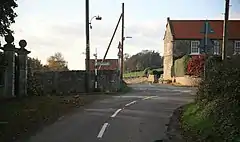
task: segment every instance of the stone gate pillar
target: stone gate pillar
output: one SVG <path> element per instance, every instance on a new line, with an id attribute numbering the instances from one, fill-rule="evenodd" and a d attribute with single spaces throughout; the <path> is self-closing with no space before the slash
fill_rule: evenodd
<path id="1" fill-rule="evenodd" d="M 13 46 L 14 37 L 12 35 L 9 35 L 5 36 L 5 41 L 8 43 L 3 46 L 4 54 L 4 59 L 6 66 L 5 72 L 4 93 L 4 97 L 8 98 L 15 97 L 15 49 L 16 51 L 14 44 Z"/>
<path id="2" fill-rule="evenodd" d="M 17 50 L 19 62 L 19 81 L 18 85 L 19 89 L 19 97 L 22 97 L 27 96 L 27 79 L 28 81 L 27 74 L 28 73 L 27 64 L 28 56 L 27 55 L 31 52 L 26 49 L 25 48 L 27 44 L 28 43 L 24 40 L 20 40 L 19 44 L 20 48 L 20 49 Z"/>

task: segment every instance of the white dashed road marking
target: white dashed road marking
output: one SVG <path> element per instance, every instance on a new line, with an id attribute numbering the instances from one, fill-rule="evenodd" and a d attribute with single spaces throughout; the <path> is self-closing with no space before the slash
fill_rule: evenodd
<path id="1" fill-rule="evenodd" d="M 111 116 L 112 118 L 116 116 L 122 109 L 119 109 Z"/>
<path id="2" fill-rule="evenodd" d="M 138 101 L 133 101 L 129 103 L 124 106 L 129 106 L 137 102 Z"/>
<path id="3" fill-rule="evenodd" d="M 103 135 L 106 130 L 106 129 L 109 125 L 109 123 L 104 123 L 104 124 L 101 129 L 97 137 L 98 138 L 102 138 Z M 119 109 L 115 111 L 113 115 L 111 116 L 112 118 L 116 117 L 118 113 L 124 109 L 123 107 L 123 109 Z M 150 99 L 158 96 L 148 96 L 141 99 L 144 100 Z M 133 101 L 125 105 L 125 107 L 129 106 L 137 102 L 138 101 Z"/>
<path id="4" fill-rule="evenodd" d="M 141 100 L 144 100 L 150 99 L 155 97 L 157 96 L 155 96 L 148 96 L 150 97 L 146 97 Z"/>
<path id="5" fill-rule="evenodd" d="M 105 131 L 109 124 L 108 123 L 104 123 L 104 124 L 101 129 L 97 137 L 98 138 L 102 138 L 103 135 Z"/>

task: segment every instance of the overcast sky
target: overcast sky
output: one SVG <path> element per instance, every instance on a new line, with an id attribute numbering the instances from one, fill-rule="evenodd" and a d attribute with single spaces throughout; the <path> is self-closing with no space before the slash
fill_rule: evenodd
<path id="1" fill-rule="evenodd" d="M 98 50 L 98 55 L 102 58 L 106 50 L 108 44 L 110 40 L 118 19 L 121 13 L 121 2 L 125 3 L 125 35 L 133 38 L 125 40 L 125 52 L 132 55 L 143 50 L 154 50 L 159 52 L 163 52 L 163 38 L 167 17 L 174 19 L 223 19 L 224 7 L 224 0 L 90 0 L 90 18 L 96 15 L 100 15 L 103 19 L 100 21 L 92 21 L 93 28 L 91 31 L 91 59 L 96 47 Z M 70 69 L 85 69 L 85 55 L 82 53 L 85 52 L 85 0 L 17 0 L 19 6 L 16 10 L 18 17 L 16 18 L 16 22 L 12 27 L 15 31 L 15 39 L 16 44 L 21 39 L 26 39 L 28 43 L 27 48 L 32 52 L 29 56 L 39 58 L 45 64 L 47 58 L 57 52 L 61 52 L 67 61 Z M 236 19 L 240 17 L 240 0 L 231 0 L 230 19 Z M 120 27 L 108 54 L 107 58 L 117 58 L 117 47 L 121 34 L 121 30 Z"/>

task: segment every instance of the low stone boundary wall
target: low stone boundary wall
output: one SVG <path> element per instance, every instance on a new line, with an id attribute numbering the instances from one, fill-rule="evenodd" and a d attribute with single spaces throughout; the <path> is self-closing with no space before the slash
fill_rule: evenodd
<path id="1" fill-rule="evenodd" d="M 158 79 L 156 75 L 149 75 L 148 78 L 148 82 L 155 83 L 159 82 L 158 81 Z"/>
<path id="2" fill-rule="evenodd" d="M 175 82 L 185 86 L 198 86 L 201 81 L 201 78 L 192 77 L 188 76 L 185 76 L 181 77 L 174 77 L 174 80 Z"/>
<path id="3" fill-rule="evenodd" d="M 48 72 L 35 72 L 33 75 L 41 86 L 45 94 L 49 94 L 54 93 L 61 94 L 66 95 L 64 94 L 79 93 L 84 93 L 86 92 L 85 87 L 85 71 L 50 71 Z M 110 92 L 115 92 L 119 90 L 120 88 L 120 80 L 119 73 L 116 71 L 111 71 L 105 70 L 103 71 L 99 71 L 98 74 L 98 87 L 100 91 L 105 92 L 105 91 Z M 94 90 L 95 78 L 93 71 L 90 76 L 90 80 L 89 80 L 91 92 L 95 91 Z"/>

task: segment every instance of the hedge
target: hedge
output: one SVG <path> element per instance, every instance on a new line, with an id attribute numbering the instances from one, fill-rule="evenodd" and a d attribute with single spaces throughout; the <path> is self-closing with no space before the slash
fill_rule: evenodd
<path id="1" fill-rule="evenodd" d="M 206 63 L 211 64 L 206 71 L 208 77 L 203 80 L 198 89 L 197 94 L 194 105 L 187 107 L 184 112 L 182 125 L 185 135 L 188 140 L 199 141 L 211 141 L 215 142 L 222 141 L 236 142 L 240 140 L 240 66 L 239 64 L 240 56 L 236 56 L 231 59 L 227 59 L 221 62 L 219 58 L 210 58 Z"/>
<path id="2" fill-rule="evenodd" d="M 181 58 L 174 61 L 174 70 L 173 68 L 174 72 L 173 74 L 177 77 L 180 77 L 185 75 L 187 72 L 187 65 L 190 58 L 190 56 L 186 55 Z"/>
<path id="3" fill-rule="evenodd" d="M 143 76 L 147 76 L 149 72 L 151 69 L 150 67 L 146 68 L 145 68 L 143 72 Z"/>
<path id="4" fill-rule="evenodd" d="M 158 79 L 159 77 L 160 79 L 161 74 L 163 74 L 163 72 L 164 71 L 155 69 L 153 70 L 149 70 L 149 72 L 148 73 L 152 75 L 156 75 Z"/>

